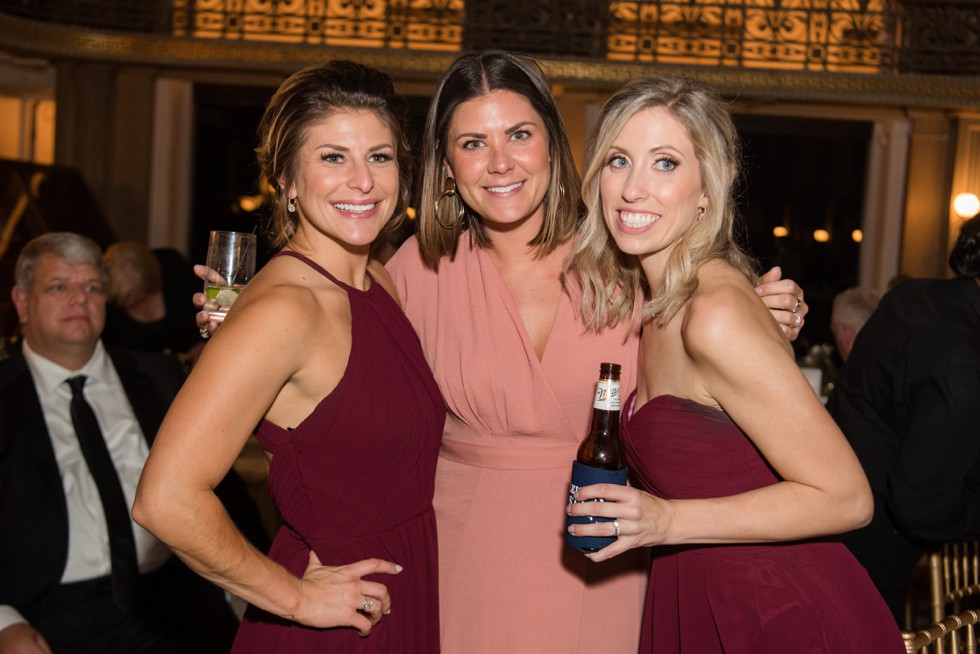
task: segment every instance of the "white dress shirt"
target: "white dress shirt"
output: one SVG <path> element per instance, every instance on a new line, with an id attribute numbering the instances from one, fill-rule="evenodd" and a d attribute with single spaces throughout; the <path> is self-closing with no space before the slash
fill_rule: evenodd
<path id="1" fill-rule="evenodd" d="M 116 371 L 101 342 L 90 360 L 79 371 L 68 370 L 34 352 L 24 340 L 22 348 L 36 388 L 61 477 L 67 504 L 69 528 L 68 559 L 60 582 L 68 583 L 108 576 L 111 570 L 107 524 L 97 486 L 83 457 L 70 415 L 71 390 L 65 380 L 78 375 L 86 375 L 84 394 L 96 416 L 121 483 L 128 507 L 132 507 L 138 482 L 148 454 L 148 446 Z M 170 551 L 163 543 L 137 524 L 133 523 L 138 562 L 142 573 L 154 571 L 170 557 Z M 0 630 L 24 619 L 11 605 L 0 605 Z"/>

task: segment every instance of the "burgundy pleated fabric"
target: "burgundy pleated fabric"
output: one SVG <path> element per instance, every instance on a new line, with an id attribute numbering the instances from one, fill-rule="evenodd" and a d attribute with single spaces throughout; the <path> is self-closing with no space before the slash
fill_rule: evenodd
<path id="1" fill-rule="evenodd" d="M 299 577 L 304 573 L 311 548 L 324 565 L 342 565 L 372 557 L 388 559 L 405 567 L 401 574 L 366 577 L 386 585 L 392 598 L 392 611 L 363 639 L 351 628 L 315 629 L 288 623 L 250 606 L 234 644 L 233 653 L 361 653 L 402 652 L 409 654 L 429 654 L 439 651 L 438 592 L 436 527 L 432 504 L 436 461 L 445 418 L 445 406 L 422 352 L 417 335 L 396 303 L 374 279 L 366 292 L 347 286 L 308 259 L 291 252 L 283 252 L 303 260 L 349 293 L 352 321 L 352 344 L 347 369 L 340 383 L 299 426 L 289 431 L 264 420 L 255 432 L 259 441 L 273 456 L 267 485 L 284 521 L 268 555 Z"/>
<path id="2" fill-rule="evenodd" d="M 864 569 L 842 544 L 829 539 L 755 545 L 655 547 L 639 652 L 661 654 L 884 654 L 905 652 L 899 628 Z M 622 433 L 631 470 L 647 491 L 672 500 L 729 496 L 780 481 L 745 434 L 720 410 L 666 394 L 652 399 L 630 416 L 635 396 L 625 405 Z"/>

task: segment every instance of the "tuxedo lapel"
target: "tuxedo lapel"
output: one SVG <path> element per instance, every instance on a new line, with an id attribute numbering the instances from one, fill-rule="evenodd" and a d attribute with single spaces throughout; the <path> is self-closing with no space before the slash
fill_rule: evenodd
<path id="1" fill-rule="evenodd" d="M 39 470 L 53 497 L 58 498 L 58 507 L 67 521 L 67 507 L 61 478 L 50 437 L 40 404 L 33 378 L 21 351 L 14 351 L 7 362 L 2 387 L 2 393 L 5 411 L 11 422 L 11 432 L 7 437 L 12 438 L 24 437 L 32 459 Z"/>

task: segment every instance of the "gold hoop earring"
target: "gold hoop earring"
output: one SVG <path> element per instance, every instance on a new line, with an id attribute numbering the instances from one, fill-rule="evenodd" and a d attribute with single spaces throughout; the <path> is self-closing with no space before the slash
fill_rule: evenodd
<path id="1" fill-rule="evenodd" d="M 456 190 L 456 186 L 454 178 L 447 176 L 444 181 L 442 193 L 437 198 L 435 202 L 435 211 L 436 221 L 444 228 L 448 230 L 454 230 L 463 219 L 465 212 L 463 203 Z M 442 221 L 440 217 L 440 203 L 445 199 L 451 199 L 456 201 L 458 205 L 455 221 L 448 224 Z"/>
<path id="2" fill-rule="evenodd" d="M 291 198 L 287 198 L 286 208 L 288 213 L 296 213 L 296 198 L 289 197 Z"/>

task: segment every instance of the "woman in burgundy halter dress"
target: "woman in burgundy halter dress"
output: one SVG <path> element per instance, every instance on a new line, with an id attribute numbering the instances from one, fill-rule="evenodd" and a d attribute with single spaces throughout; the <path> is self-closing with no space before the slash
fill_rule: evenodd
<path id="1" fill-rule="evenodd" d="M 732 241 L 732 185 L 737 173 L 737 136 L 725 105 L 712 90 L 688 79 L 648 78 L 630 83 L 606 102 L 593 132 L 584 183 L 589 212 L 572 256 L 587 290 L 582 309 L 595 329 L 630 322 L 635 300 L 646 292 L 636 390 L 624 406 L 623 431 L 630 466 L 642 489 L 597 484 L 578 491 L 578 500 L 605 498 L 605 503 L 574 503 L 569 512 L 610 517 L 611 522 L 571 527 L 579 535 L 617 535 L 619 540 L 589 557 L 599 563 L 635 547 L 652 546 L 653 560 L 641 641 L 641 652 L 706 654 L 897 653 L 906 651 L 896 623 L 864 570 L 841 544 L 828 536 L 867 524 L 872 510 L 870 490 L 856 457 L 796 366 L 789 345 L 753 289 L 753 265 Z"/>
<path id="2" fill-rule="evenodd" d="M 404 109 L 388 76 L 352 62 L 336 62 L 299 72 L 286 80 L 271 100 L 260 125 L 259 162 L 265 177 L 276 184 L 272 230 L 277 246 L 285 246 L 244 289 L 173 404 L 155 442 L 140 481 L 134 517 L 172 547 L 195 571 L 251 603 L 232 649 L 235 653 L 390 652 L 426 654 L 439 651 L 436 534 L 432 504 L 435 464 L 445 416 L 445 408 L 415 334 L 394 298 L 391 280 L 381 266 L 368 261 L 371 245 L 393 215 L 402 216 L 408 189 L 408 148 L 399 124 Z M 269 488 L 284 521 L 267 557 L 251 548 L 224 514 L 211 489 L 232 464 L 252 430 L 270 457 Z"/>

